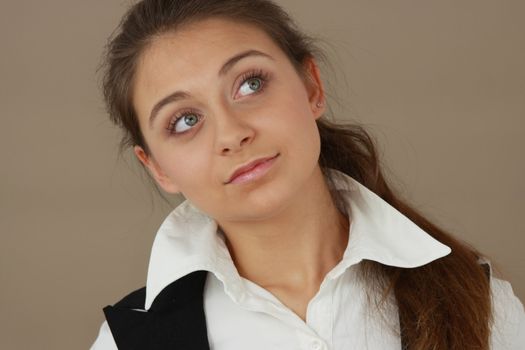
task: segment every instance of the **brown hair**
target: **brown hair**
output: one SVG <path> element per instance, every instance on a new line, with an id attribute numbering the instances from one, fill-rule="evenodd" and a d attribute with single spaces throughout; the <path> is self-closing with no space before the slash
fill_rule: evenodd
<path id="1" fill-rule="evenodd" d="M 383 176 L 374 142 L 368 133 L 360 125 L 341 125 L 331 122 L 323 117 L 317 121 L 321 139 L 321 152 L 319 163 L 324 172 L 329 168 L 336 169 L 349 175 L 374 192 L 432 236 L 452 249 L 452 254 L 417 268 L 402 268 L 387 266 L 371 261 L 361 262 L 361 272 L 371 291 L 380 288 L 383 295 L 393 295 L 397 303 L 402 331 L 408 349 L 489 349 L 491 306 L 489 282 L 478 262 L 479 254 L 432 223 L 396 195 L 391 189 Z M 118 32 L 110 40 L 104 65 L 103 93 L 111 120 L 123 129 L 124 135 L 121 142 L 121 151 L 130 146 L 139 145 L 149 154 L 147 145 L 142 135 L 131 99 L 131 93 L 136 65 L 140 54 L 157 35 L 174 30 L 182 25 L 212 17 L 220 17 L 257 26 L 266 33 L 284 52 L 300 74 L 304 77 L 303 64 L 307 58 L 321 56 L 322 52 L 315 46 L 312 39 L 299 31 L 289 16 L 279 6 L 268 0 L 144 0 L 134 5 L 123 18 Z"/>

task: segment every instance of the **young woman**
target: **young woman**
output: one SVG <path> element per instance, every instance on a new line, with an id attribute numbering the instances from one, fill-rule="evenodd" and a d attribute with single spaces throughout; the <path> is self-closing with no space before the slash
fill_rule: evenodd
<path id="1" fill-rule="evenodd" d="M 316 59 L 318 51 L 309 38 L 299 32 L 285 12 L 269 0 L 143 0 L 130 9 L 108 48 L 104 85 L 104 92 L 111 119 L 126 132 L 122 144 L 130 147 L 164 192 L 181 194 L 187 200 L 174 210 L 161 225 L 153 246 L 146 287 L 134 292 L 113 306 L 105 307 L 106 320 L 92 349 L 336 349 L 525 349 L 525 315 L 509 284 L 493 277 L 481 255 L 444 232 L 395 195 L 383 177 L 371 137 L 359 126 L 333 124 L 323 117 L 326 110 L 325 94 Z"/>

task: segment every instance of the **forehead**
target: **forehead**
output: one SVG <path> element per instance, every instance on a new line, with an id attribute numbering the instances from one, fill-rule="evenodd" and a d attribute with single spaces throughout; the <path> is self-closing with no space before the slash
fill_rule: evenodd
<path id="1" fill-rule="evenodd" d="M 152 43 L 159 43 L 159 39 L 175 39 L 182 44 L 187 44 L 188 40 L 194 44 L 202 44 L 206 45 L 210 44 L 231 43 L 242 43 L 246 41 L 256 41 L 263 40 L 266 44 L 272 41 L 263 30 L 254 24 L 242 21 L 217 17 L 213 18 L 199 20 L 185 24 L 172 31 L 168 31 L 158 36 Z"/>
<path id="2" fill-rule="evenodd" d="M 224 60 L 241 51 L 251 49 L 262 51 L 271 55 L 283 57 L 284 53 L 264 31 L 254 25 L 220 18 L 212 18 L 188 24 L 174 31 L 164 33 L 154 38 L 141 55 L 137 69 L 137 76 L 151 75 L 165 69 L 168 64 L 172 66 L 187 69 L 205 69 L 206 66 L 217 67 L 222 64 Z"/>
<path id="3" fill-rule="evenodd" d="M 183 26 L 174 31 L 166 32 L 154 38 L 141 54 L 137 67 L 132 92 L 134 104 L 140 115 L 140 111 L 152 107 L 146 101 L 151 101 L 175 89 L 191 90 L 196 89 L 203 84 L 218 80 L 217 74 L 224 62 L 234 55 L 247 50 L 257 50 L 272 56 L 276 62 L 289 63 L 285 54 L 264 31 L 254 25 L 220 18 L 212 18 L 191 23 Z"/>

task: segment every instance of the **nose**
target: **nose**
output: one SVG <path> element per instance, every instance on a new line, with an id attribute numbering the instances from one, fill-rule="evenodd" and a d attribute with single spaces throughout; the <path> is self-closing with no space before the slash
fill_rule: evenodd
<path id="1" fill-rule="evenodd" d="M 252 142 L 255 136 L 255 131 L 254 129 L 243 116 L 235 113 L 231 110 L 224 109 L 219 117 L 218 114 L 216 120 L 217 126 L 216 147 L 219 154 L 226 155 L 236 153 L 243 149 L 244 147 Z"/>

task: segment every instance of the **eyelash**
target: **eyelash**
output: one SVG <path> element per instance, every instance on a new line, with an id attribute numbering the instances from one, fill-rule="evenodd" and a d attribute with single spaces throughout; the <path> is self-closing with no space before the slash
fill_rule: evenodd
<path id="1" fill-rule="evenodd" d="M 180 133 L 175 132 L 175 130 L 176 126 L 180 119 L 181 119 L 188 115 L 195 115 L 199 118 L 199 122 L 202 117 L 196 110 L 192 109 L 185 109 L 175 114 L 174 119 L 171 121 L 166 129 L 168 130 L 170 134 L 176 135 L 180 135 L 186 132 L 178 132 Z"/>
<path id="2" fill-rule="evenodd" d="M 244 84 L 249 80 L 255 78 L 260 79 L 261 83 L 259 90 L 249 95 L 256 95 L 264 91 L 269 80 L 269 74 L 265 72 L 261 69 L 255 69 L 245 73 L 241 77 L 241 82 L 237 88 L 237 90 Z M 173 118 L 166 129 L 168 130 L 171 135 L 180 135 L 186 133 L 187 131 L 177 133 L 175 130 L 177 124 L 179 120 L 190 114 L 196 115 L 199 119 L 199 123 L 203 117 L 195 110 L 190 108 L 181 111 L 175 114 L 174 119 Z"/>
<path id="3" fill-rule="evenodd" d="M 241 77 L 241 83 L 237 89 L 238 89 L 247 81 L 251 79 L 257 78 L 261 80 L 261 86 L 259 90 L 258 91 L 251 94 L 249 95 L 252 95 L 260 93 L 265 89 L 265 86 L 269 79 L 269 74 L 265 72 L 261 69 L 256 69 L 243 74 Z"/>

